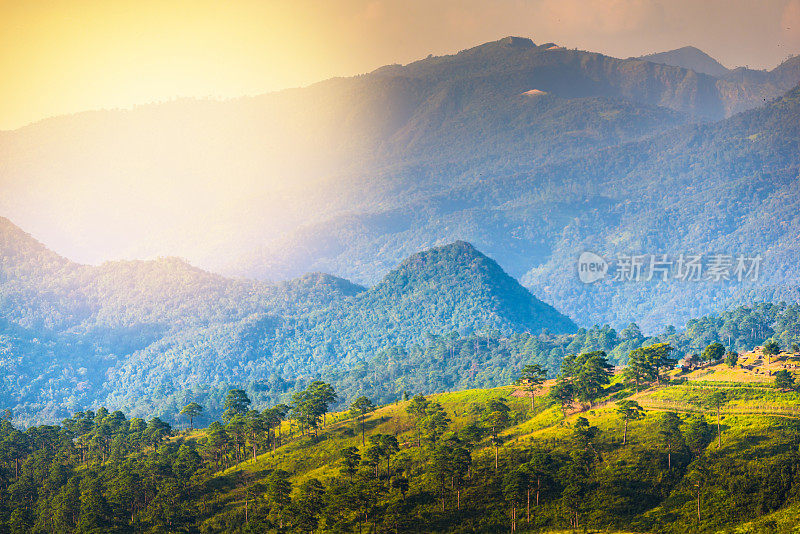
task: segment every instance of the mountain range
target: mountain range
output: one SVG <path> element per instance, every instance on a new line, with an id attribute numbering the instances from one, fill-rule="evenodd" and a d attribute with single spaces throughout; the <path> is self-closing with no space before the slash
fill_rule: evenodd
<path id="1" fill-rule="evenodd" d="M 272 281 L 293 279 L 318 270 L 373 286 L 395 265 L 416 252 L 462 239 L 478 246 L 534 292 L 584 325 L 607 322 L 620 326 L 634 319 L 653 330 L 775 290 L 780 278 L 795 279 L 794 246 L 781 238 L 795 226 L 797 161 L 794 96 L 785 96 L 800 80 L 800 57 L 793 57 L 772 70 L 726 69 L 695 49 L 681 49 L 652 57 L 621 59 L 510 36 L 447 56 L 426 58 L 407 65 L 389 65 L 365 75 L 332 79 L 304 88 L 227 101 L 178 101 L 125 110 L 98 111 L 50 119 L 13 131 L 0 132 L 0 211 L 63 255 L 85 262 L 100 263 L 105 259 L 180 256 L 201 267 L 230 276 Z M 601 301 L 576 287 L 574 260 L 581 252 L 653 254 L 718 250 L 736 252 L 749 247 L 775 259 L 770 277 L 752 287 L 668 286 L 665 292 L 620 285 L 605 289 Z M 675 305 L 692 302 L 691 310 Z"/>

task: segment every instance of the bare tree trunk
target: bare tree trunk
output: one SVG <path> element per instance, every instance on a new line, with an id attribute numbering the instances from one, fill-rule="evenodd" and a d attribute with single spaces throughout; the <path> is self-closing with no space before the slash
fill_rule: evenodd
<path id="1" fill-rule="evenodd" d="M 527 523 L 530 524 L 530 500 L 531 502 L 530 496 L 531 490 L 529 486 L 527 489 Z"/>
<path id="2" fill-rule="evenodd" d="M 698 525 L 699 525 L 701 521 L 700 504 L 700 492 L 698 487 L 697 500 L 697 513 Z"/>
<path id="3" fill-rule="evenodd" d="M 512 529 L 511 527 L 512 534 L 516 532 L 516 507 L 514 504 L 512 507 Z"/>
<path id="4" fill-rule="evenodd" d="M 627 436 L 628 428 L 628 419 L 626 416 L 625 420 L 624 435 L 623 442 L 623 446 L 626 445 Z"/>

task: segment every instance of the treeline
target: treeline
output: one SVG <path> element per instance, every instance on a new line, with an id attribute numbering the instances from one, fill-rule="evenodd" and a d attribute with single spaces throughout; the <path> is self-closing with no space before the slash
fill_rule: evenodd
<path id="1" fill-rule="evenodd" d="M 646 346 L 667 342 L 673 347 L 675 359 L 699 353 L 709 344 L 718 342 L 740 353 L 773 339 L 784 351 L 800 341 L 800 305 L 761 303 L 690 321 L 684 331 L 668 327 L 659 335 L 645 336 L 635 322 L 619 331 L 607 325 L 581 329 L 574 334 L 529 333 L 525 332 L 512 334 L 490 329 L 466 335 L 455 332 L 426 336 L 424 342 L 389 347 L 344 369 L 323 363 L 336 352 L 319 356 L 319 365 L 302 364 L 309 371 L 300 377 L 279 374 L 265 359 L 260 367 L 248 362 L 252 377 L 242 382 L 220 380 L 220 368 L 193 364 L 189 361 L 213 361 L 216 352 L 195 354 L 183 344 L 167 347 L 207 385 L 194 385 L 188 388 L 179 380 L 136 371 L 137 386 L 126 393 L 112 396 L 113 405 L 129 407 L 137 415 L 155 414 L 173 424 L 180 422 L 176 415 L 183 406 L 194 400 L 207 408 L 200 420 L 205 426 L 221 415 L 226 392 L 232 388 L 242 388 L 259 405 L 289 403 L 292 392 L 324 376 L 346 400 L 365 394 L 379 403 L 393 402 L 408 391 L 430 394 L 461 389 L 493 387 L 511 382 L 522 367 L 533 363 L 543 366 L 552 378 L 559 370 L 563 359 L 569 355 L 600 350 L 605 352 L 613 365 L 625 364 L 631 351 Z M 0 378 L 6 386 L 7 396 L 0 395 L 0 408 L 15 408 L 14 417 L 25 415 L 25 406 L 17 405 L 10 392 L 39 390 L 50 400 L 37 407 L 39 416 L 16 420 L 30 424 L 38 418 L 55 419 L 64 408 L 58 398 L 68 398 L 70 406 L 81 407 L 81 388 L 102 388 L 100 373 L 89 373 L 80 365 L 91 365 L 75 358 L 75 363 L 64 376 L 76 375 L 63 385 L 59 380 L 11 381 L 10 374 Z M 264 338 L 270 321 L 255 321 L 245 333 L 219 330 L 219 338 L 243 343 Z M 67 358 L 54 350 L 61 345 L 50 343 L 49 348 L 40 348 L 37 357 L 43 366 L 53 367 L 55 360 Z M 8 351 L 25 350 L 26 339 L 11 335 L 12 327 L 6 323 L 9 330 Z M 9 358 L 7 366 L 21 377 L 27 376 L 19 367 L 25 363 Z M 34 346 L 43 347 L 39 339 Z"/>

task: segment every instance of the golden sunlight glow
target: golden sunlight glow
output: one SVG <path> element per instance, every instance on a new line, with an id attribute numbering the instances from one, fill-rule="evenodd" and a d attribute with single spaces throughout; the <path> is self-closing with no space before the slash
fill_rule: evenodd
<path id="1" fill-rule="evenodd" d="M 0 101 L 0 127 L 8 127 L 60 112 L 121 106 L 168 99 L 178 96 L 237 96 L 308 83 L 335 74 L 334 50 L 329 43 L 336 37 L 325 21 L 332 15 L 302 2 L 271 2 L 235 3 L 199 0 L 164 1 L 140 0 L 135 2 L 93 1 L 69 2 L 3 2 L 0 38 L 0 72 L 4 73 L 3 97 Z"/>
<path id="2" fill-rule="evenodd" d="M 800 0 L 767 0 L 757 4 L 743 0 L 675 0 L 668 2 L 649 0 L 263 0 L 0 0 L 0 129 L 10 129 L 49 116 L 91 109 L 120 107 L 184 97 L 229 97 L 258 94 L 281 88 L 308 84 L 331 76 L 359 74 L 389 63 L 410 61 L 432 54 L 450 53 L 507 35 L 531 36 L 536 43 L 550 41 L 625 57 L 693 44 L 714 55 L 726 65 L 773 66 L 800 47 Z"/>

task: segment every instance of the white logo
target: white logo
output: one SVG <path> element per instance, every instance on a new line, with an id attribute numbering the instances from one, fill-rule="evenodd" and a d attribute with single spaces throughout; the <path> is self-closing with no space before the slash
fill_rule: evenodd
<path id="1" fill-rule="evenodd" d="M 609 264 L 600 256 L 591 252 L 583 252 L 578 259 L 578 273 L 580 281 L 586 284 L 593 283 L 604 278 L 608 272 Z"/>

